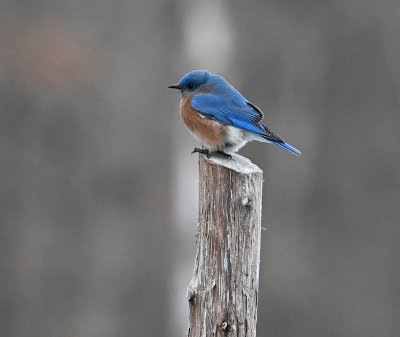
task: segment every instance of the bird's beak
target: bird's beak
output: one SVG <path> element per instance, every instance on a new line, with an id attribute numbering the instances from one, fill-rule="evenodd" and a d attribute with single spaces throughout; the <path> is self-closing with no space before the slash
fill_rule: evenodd
<path id="1" fill-rule="evenodd" d="M 178 84 L 171 84 L 173 85 L 168 86 L 168 88 L 177 89 L 181 90 L 181 86 Z"/>

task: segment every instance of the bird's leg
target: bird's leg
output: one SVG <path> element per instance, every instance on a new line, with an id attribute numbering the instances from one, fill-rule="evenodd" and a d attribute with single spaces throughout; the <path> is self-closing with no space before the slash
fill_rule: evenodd
<path id="1" fill-rule="evenodd" d="M 232 156 L 231 155 L 219 150 L 217 151 L 216 152 L 216 153 L 228 159 L 232 159 Z"/>
<path id="2" fill-rule="evenodd" d="M 190 153 L 192 154 L 197 153 L 201 153 L 207 156 L 207 158 L 210 158 L 210 151 L 203 146 L 202 148 L 197 148 L 197 147 Z"/>

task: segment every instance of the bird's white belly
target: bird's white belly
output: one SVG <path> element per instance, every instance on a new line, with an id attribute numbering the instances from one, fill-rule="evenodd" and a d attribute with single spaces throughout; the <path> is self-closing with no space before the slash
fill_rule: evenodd
<path id="1" fill-rule="evenodd" d="M 226 134 L 224 142 L 224 148 L 221 150 L 228 152 L 236 152 L 246 144 L 248 140 L 246 138 L 246 132 L 242 130 L 232 126 L 226 126 Z"/>

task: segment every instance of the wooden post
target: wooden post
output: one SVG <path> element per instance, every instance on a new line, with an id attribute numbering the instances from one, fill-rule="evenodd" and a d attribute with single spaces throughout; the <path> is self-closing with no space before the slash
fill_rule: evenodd
<path id="1" fill-rule="evenodd" d="M 197 251 L 193 276 L 188 289 L 188 298 L 190 310 L 188 337 L 230 336 L 241 337 L 256 337 L 256 331 L 259 273 L 261 227 L 262 171 L 247 158 L 234 154 L 231 159 L 213 158 L 208 159 L 203 155 L 199 155 L 199 218 L 197 238 Z"/>

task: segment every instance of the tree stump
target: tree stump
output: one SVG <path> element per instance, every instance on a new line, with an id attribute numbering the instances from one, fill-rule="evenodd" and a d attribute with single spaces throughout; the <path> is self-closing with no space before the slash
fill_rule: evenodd
<path id="1" fill-rule="evenodd" d="M 234 153 L 231 159 L 217 157 L 207 158 L 203 155 L 199 155 L 199 215 L 198 232 L 196 236 L 197 251 L 193 276 L 189 286 L 187 297 L 190 309 L 190 317 L 188 337 L 230 336 L 241 337 L 256 337 L 256 330 L 259 275 L 262 193 L 262 171 L 248 159 Z"/>

